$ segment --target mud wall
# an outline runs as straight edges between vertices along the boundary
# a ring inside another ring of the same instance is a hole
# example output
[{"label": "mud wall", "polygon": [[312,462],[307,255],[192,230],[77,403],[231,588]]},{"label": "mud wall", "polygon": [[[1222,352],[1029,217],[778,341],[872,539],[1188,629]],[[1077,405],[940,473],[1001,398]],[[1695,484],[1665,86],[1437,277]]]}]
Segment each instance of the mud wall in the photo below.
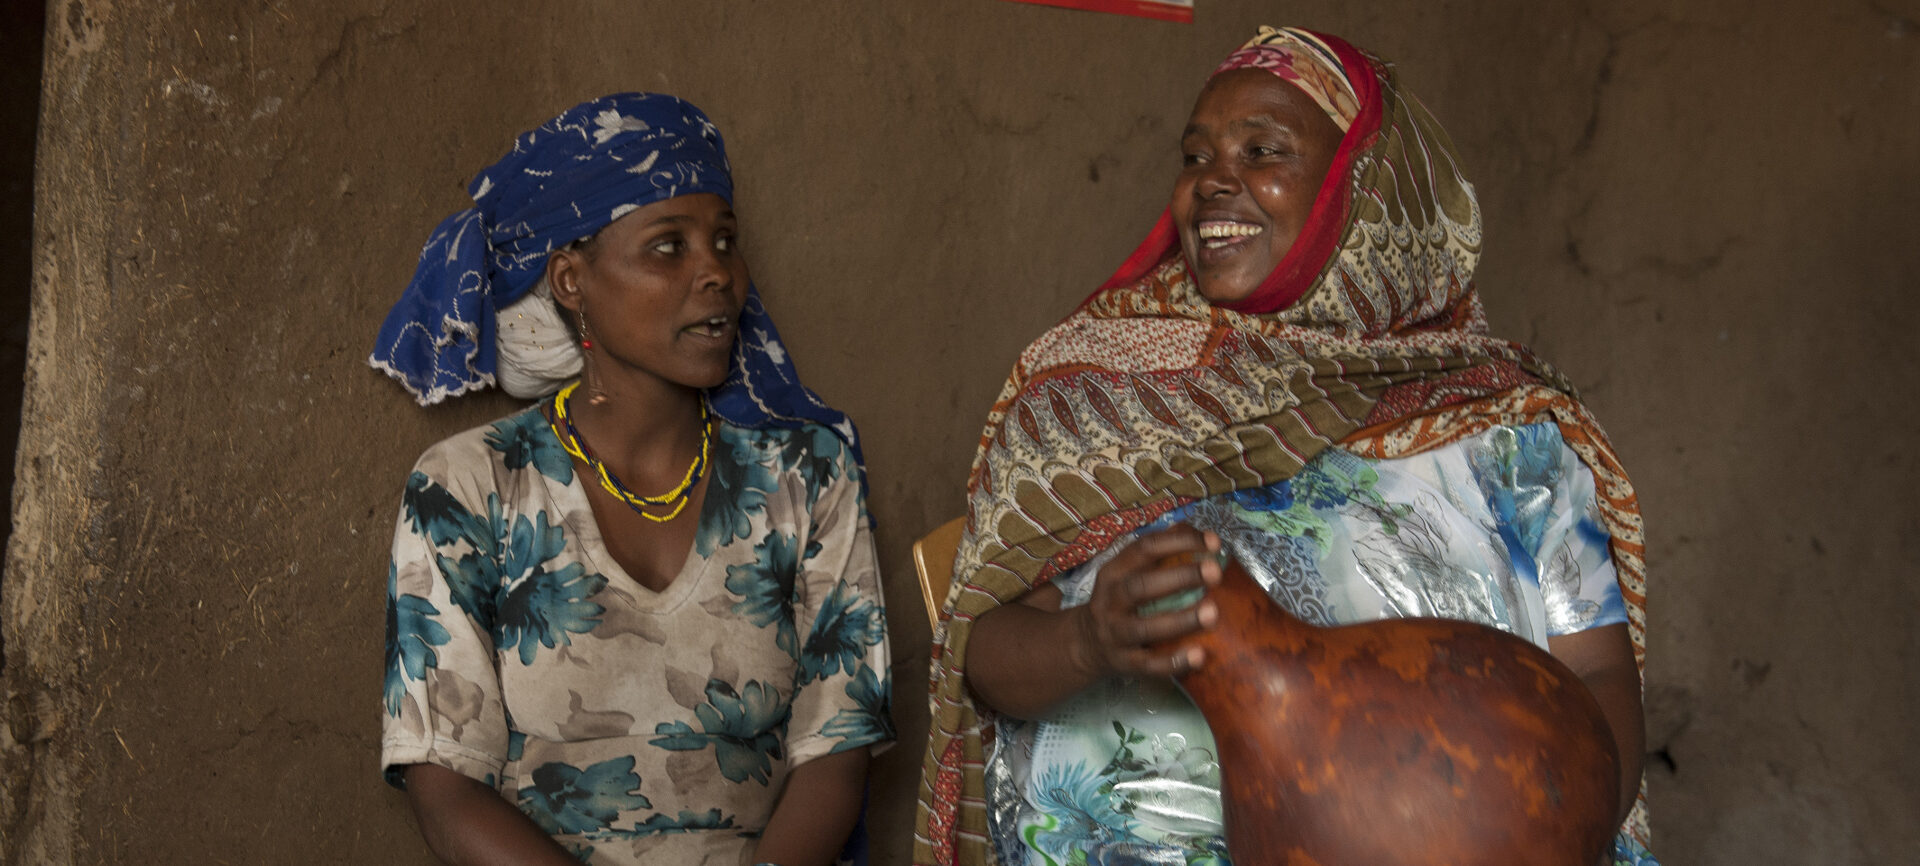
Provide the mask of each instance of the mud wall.
[{"label": "mud wall", "polygon": [[0,741],[0,844],[6,863],[430,862],[402,802],[375,774],[385,548],[406,467],[427,443],[515,408],[495,394],[423,411],[363,363],[378,321],[407,278],[426,230],[463,203],[462,185],[517,133],[581,98],[621,89],[670,90],[705,106],[730,137],[753,270],[809,381],[863,424],[891,605],[898,720],[906,739],[875,770],[878,863],[903,861],[924,715],[925,624],[907,552],[914,537],[954,514],[982,416],[1019,348],[1114,268],[1162,207],[1177,160],[1173,142],[1203,74],[1258,23],[1300,23],[1343,34],[1390,57],[1455,137],[1486,206],[1488,249],[1479,279],[1496,329],[1531,343],[1576,379],[1636,477],[1647,518],[1652,585],[1649,760],[1658,848],[1670,864],[1891,863],[1920,858],[1916,585],[1915,326],[1912,190],[1920,185],[1920,8],[1912,0],[1562,4],[1200,0],[1199,22],[1184,26],[996,2],[579,2],[553,8],[494,2],[161,2],[56,0],[49,7],[34,238],[33,314],[15,508],[3,590],[6,710]]}]

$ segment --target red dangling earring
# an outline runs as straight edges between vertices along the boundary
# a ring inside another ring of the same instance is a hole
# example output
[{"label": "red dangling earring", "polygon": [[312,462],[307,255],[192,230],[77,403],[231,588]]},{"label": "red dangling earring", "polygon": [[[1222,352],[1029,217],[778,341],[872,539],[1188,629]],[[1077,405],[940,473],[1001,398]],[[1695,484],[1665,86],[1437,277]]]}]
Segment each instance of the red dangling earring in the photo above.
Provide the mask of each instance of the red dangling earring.
[{"label": "red dangling earring", "polygon": [[591,351],[593,344],[587,323],[583,301],[578,313],[579,317],[578,324],[581,338],[580,342],[583,358],[584,383],[588,394],[588,404],[596,406],[604,404],[608,398],[605,392],[600,388]]}]

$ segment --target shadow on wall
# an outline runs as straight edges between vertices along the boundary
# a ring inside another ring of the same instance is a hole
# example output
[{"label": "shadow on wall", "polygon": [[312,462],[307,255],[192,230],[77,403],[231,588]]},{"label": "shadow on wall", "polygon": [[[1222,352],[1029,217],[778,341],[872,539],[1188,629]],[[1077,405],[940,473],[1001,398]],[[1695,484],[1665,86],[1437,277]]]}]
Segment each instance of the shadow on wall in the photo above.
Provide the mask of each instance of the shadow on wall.
[{"label": "shadow on wall", "polygon": [[[40,2],[7,3],[0,16],[0,203],[0,288],[0,456],[0,501],[11,501],[23,390],[23,381],[30,308],[34,161],[41,82],[45,8]],[[5,550],[11,531],[11,520],[0,531],[0,550]]]}]

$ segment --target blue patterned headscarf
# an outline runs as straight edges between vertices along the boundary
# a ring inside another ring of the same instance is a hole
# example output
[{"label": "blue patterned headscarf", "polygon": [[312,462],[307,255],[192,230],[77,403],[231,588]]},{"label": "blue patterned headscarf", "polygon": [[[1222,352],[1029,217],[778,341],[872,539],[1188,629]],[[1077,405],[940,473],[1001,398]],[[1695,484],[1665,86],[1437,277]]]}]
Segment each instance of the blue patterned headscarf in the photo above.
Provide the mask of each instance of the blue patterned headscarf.
[{"label": "blue patterned headscarf", "polygon": [[[467,188],[475,205],[446,218],[426,240],[415,275],[383,323],[369,363],[397,379],[423,406],[494,384],[497,370],[496,312],[526,295],[542,279],[549,254],[646,204],[683,195],[712,192],[732,204],[733,188],[723,140],[716,126],[693,104],[665,94],[621,93],[582,103],[518,138],[509,154],[477,175]],[[731,423],[746,427],[795,426],[811,421],[829,426],[860,454],[852,422],[804,387],[755,288],[749,285],[727,381],[708,395],[713,410]]]}]

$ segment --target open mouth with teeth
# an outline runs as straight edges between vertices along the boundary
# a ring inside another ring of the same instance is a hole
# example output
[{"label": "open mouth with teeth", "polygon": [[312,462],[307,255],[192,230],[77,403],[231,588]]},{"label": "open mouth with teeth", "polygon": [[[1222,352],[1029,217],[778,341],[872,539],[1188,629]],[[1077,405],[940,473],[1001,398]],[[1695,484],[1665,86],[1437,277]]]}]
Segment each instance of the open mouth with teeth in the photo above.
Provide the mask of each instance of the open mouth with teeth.
[{"label": "open mouth with teeth", "polygon": [[1210,250],[1222,249],[1242,243],[1247,239],[1262,234],[1265,230],[1257,225],[1231,221],[1204,221],[1197,226],[1197,233],[1203,248]]},{"label": "open mouth with teeth", "polygon": [[734,326],[734,320],[728,316],[714,316],[686,327],[683,330],[695,336],[704,337],[717,340],[722,339],[730,340],[733,334]]}]

